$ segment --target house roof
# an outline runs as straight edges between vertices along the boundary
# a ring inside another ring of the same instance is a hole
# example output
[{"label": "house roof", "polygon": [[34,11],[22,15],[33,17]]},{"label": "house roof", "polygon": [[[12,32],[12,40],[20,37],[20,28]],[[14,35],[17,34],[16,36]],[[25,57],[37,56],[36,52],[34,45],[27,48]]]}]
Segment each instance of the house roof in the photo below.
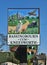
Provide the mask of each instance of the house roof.
[{"label": "house roof", "polygon": [[46,59],[46,55],[44,54],[38,54],[40,55],[36,55],[36,56],[38,60],[42,60]]}]

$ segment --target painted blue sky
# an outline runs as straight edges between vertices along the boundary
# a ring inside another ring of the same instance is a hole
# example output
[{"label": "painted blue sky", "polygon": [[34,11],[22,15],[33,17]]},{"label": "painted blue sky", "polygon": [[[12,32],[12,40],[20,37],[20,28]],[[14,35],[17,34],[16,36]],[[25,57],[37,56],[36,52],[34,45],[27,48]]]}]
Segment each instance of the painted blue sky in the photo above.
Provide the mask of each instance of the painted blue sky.
[{"label": "painted blue sky", "polygon": [[36,16],[38,16],[38,9],[34,9],[36,8],[32,9],[8,9],[8,16],[10,16],[16,14],[17,14],[17,12],[23,16],[25,16],[30,15],[27,13],[32,12],[35,10],[36,10],[35,14],[36,12]]},{"label": "painted blue sky", "polygon": [[[8,24],[7,19],[7,8],[40,8],[40,37],[41,35],[40,40],[40,45],[38,51],[41,53],[42,52],[47,54],[47,16],[46,18],[47,14],[47,0],[0,0],[0,33],[5,34],[3,35],[7,35],[7,28]],[[5,48],[4,47],[4,49],[5,49]]]}]

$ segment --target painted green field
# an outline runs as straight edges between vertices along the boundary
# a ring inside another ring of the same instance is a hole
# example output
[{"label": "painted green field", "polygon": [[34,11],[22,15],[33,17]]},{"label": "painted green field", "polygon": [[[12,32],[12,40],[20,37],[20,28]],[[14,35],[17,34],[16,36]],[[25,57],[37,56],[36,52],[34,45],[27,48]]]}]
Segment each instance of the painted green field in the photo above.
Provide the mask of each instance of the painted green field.
[{"label": "painted green field", "polygon": [[[32,21],[36,21],[37,23],[37,27],[32,27],[30,28],[26,27],[28,28],[24,31],[20,33],[23,34],[38,34],[39,32],[39,18],[38,17],[34,18],[36,17],[28,18],[30,17],[26,17],[23,19],[21,19],[22,23],[25,24],[27,19],[27,22],[28,20],[31,25]],[[16,16],[17,15],[13,16],[13,19],[11,16],[8,20],[8,26],[17,26],[19,22],[19,21]],[[9,34],[19,34],[19,31],[18,33],[14,32],[11,31]]]},{"label": "painted green field", "polygon": [[26,31],[22,32],[22,34],[35,34],[33,33],[38,34],[38,27],[34,27],[36,28],[27,28]]}]

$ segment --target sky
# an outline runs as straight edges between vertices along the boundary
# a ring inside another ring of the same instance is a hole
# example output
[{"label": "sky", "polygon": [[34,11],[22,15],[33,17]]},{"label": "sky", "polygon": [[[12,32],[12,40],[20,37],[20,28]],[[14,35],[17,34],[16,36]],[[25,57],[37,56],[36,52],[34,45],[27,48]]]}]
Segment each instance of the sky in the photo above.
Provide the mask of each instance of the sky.
[{"label": "sky", "polygon": [[35,12],[37,17],[38,15],[38,9],[8,9],[8,16],[10,16],[16,14],[17,14],[17,12],[23,16],[25,16],[30,15],[27,13],[32,12],[35,10],[37,10]]},{"label": "sky", "polygon": [[0,34],[8,35],[7,34],[7,29],[8,25],[8,21],[7,17],[8,19],[7,12],[8,12],[7,9],[10,8],[40,8],[40,45],[38,49],[38,52],[41,53],[42,52],[47,54],[47,16],[46,18],[47,14],[47,0],[0,0]]}]

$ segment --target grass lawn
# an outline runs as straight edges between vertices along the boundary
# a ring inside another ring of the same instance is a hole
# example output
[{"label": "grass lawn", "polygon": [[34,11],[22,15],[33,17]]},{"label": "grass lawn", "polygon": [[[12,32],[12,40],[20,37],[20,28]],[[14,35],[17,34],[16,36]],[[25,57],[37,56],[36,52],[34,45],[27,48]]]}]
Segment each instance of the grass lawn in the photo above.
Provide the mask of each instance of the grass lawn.
[{"label": "grass lawn", "polygon": [[22,34],[38,34],[38,27],[34,27],[32,28],[27,28],[26,31],[22,32]]},{"label": "grass lawn", "polygon": [[[27,28],[26,31],[25,31],[20,34],[38,34],[39,32],[38,33],[39,29],[38,27],[33,27],[31,28]],[[33,19],[32,18],[26,19],[21,20],[24,25],[26,22],[25,20],[28,20],[31,24],[34,19],[37,23],[38,21],[39,23],[39,19],[35,18]],[[18,20],[13,20],[15,21],[10,21],[8,22],[8,26],[17,26],[18,24]],[[11,32],[8,34],[18,34],[20,33]]]}]

